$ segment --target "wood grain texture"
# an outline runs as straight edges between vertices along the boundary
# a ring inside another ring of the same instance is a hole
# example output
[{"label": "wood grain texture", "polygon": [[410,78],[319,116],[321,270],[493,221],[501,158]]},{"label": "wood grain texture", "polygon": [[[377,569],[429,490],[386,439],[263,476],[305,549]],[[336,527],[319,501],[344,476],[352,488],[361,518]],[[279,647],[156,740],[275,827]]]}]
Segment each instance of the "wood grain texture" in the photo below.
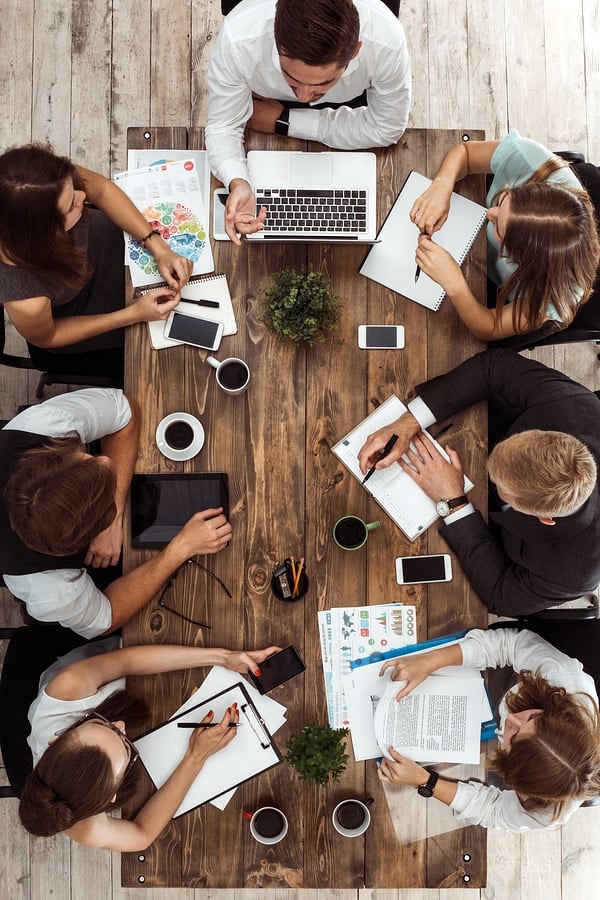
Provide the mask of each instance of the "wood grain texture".
[{"label": "wood grain texture", "polygon": [[32,117],[32,78],[23,78],[23,70],[32,71],[34,29],[33,24],[34,4],[33,0],[21,3],[16,16],[13,0],[0,0],[0,21],[2,21],[2,53],[0,53],[0,121],[2,125],[2,143],[18,144],[27,142],[31,139]]},{"label": "wood grain texture", "polygon": [[33,96],[31,134],[34,140],[52,143],[59,154],[70,154],[71,121],[72,25],[72,7],[61,0],[49,0],[35,7],[35,34],[46,43],[47,51],[39,54],[34,52],[34,62],[32,74]]},{"label": "wood grain texture", "polygon": [[[98,165],[97,148],[109,146],[110,141],[111,119],[111,24],[112,0],[85,0],[73,7],[72,28],[71,117],[71,158],[78,164],[91,169]],[[105,156],[101,161],[98,170],[106,176],[110,176],[110,159]]]}]

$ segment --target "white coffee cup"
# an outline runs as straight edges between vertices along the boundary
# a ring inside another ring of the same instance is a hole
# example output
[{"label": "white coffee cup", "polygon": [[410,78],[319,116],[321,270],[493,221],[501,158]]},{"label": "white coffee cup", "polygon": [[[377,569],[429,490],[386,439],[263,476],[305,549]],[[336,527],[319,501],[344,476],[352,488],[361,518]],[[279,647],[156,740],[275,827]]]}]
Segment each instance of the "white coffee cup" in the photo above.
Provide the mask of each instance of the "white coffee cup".
[{"label": "white coffee cup", "polygon": [[222,361],[218,361],[214,356],[209,356],[205,359],[212,367],[216,369],[216,376],[217,382],[222,390],[231,395],[236,395],[241,394],[247,390],[250,378],[250,371],[248,365],[242,360],[238,358],[228,358]]},{"label": "white coffee cup", "polygon": [[276,844],[284,838],[288,830],[288,822],[287,818],[282,811],[274,807],[262,807],[253,813],[250,822],[250,827],[251,833],[255,840],[262,844],[269,845]]},{"label": "white coffee cup", "polygon": [[[335,829],[340,835],[348,837],[354,837],[362,835],[369,827],[371,820],[371,816],[368,806],[360,800],[353,798],[349,798],[337,804],[333,811],[332,820]],[[371,798],[368,802],[373,802]]]}]

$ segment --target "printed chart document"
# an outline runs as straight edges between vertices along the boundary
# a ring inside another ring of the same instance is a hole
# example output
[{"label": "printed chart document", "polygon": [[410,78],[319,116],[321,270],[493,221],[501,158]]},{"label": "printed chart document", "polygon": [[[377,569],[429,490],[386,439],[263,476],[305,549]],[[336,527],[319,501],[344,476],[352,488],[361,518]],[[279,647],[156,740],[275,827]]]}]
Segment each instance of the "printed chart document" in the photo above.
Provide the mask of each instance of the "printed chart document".
[{"label": "printed chart document", "polygon": [[[379,242],[373,245],[359,271],[363,275],[408,298],[431,310],[438,310],[446,293],[439,285],[422,272],[415,282],[416,265],[415,254],[420,233],[418,227],[409,219],[409,213],[415,201],[432,183],[430,179],[413,171],[409,175],[378,235]],[[486,219],[486,208],[458,194],[452,192],[448,218],[442,228],[433,235],[433,240],[448,251],[459,264],[463,263]]]},{"label": "printed chart document", "polygon": [[[208,219],[200,185],[196,161],[191,158],[114,174],[114,181],[130,198],[146,219],[150,230],[155,228],[173,251],[193,261],[192,275],[197,275],[213,271],[214,265],[209,238]],[[130,235],[125,233],[125,257],[134,287],[146,284],[158,284],[163,280],[153,255]]]},{"label": "printed chart document", "polygon": [[344,688],[344,676],[351,672],[351,662],[359,658],[364,664],[374,660],[383,660],[386,652],[417,642],[416,607],[396,603],[371,606],[349,607],[340,607],[318,612],[318,620],[329,723],[332,728],[348,727],[350,720]]},{"label": "printed chart document", "polygon": [[206,150],[172,149],[129,149],[127,157],[127,170],[142,169],[159,166],[178,161],[193,160],[196,165],[200,189],[205,209],[210,209],[210,187],[211,173],[208,163]]},{"label": "printed chart document", "polygon": [[[200,721],[211,708],[214,712],[214,721],[219,721],[232,703],[237,701],[240,712],[240,723],[233,741],[218,753],[208,758],[173,817],[177,817],[197,806],[216,798],[215,805],[222,809],[231,796],[233,788],[280,762],[281,754],[271,738],[271,731],[284,724],[283,707],[266,696],[257,706],[252,698],[261,696],[236,673],[215,666],[201,687],[169,720],[135,741],[141,760],[157,788],[163,785],[185,754],[191,733],[190,729],[178,728],[178,722]],[[219,687],[217,694],[208,692]]]},{"label": "printed chart document", "polygon": [[389,682],[375,710],[374,719],[375,735],[382,754],[389,757],[389,746],[394,747],[399,753],[417,761],[430,763],[443,762],[476,764],[479,760],[480,750],[483,679],[466,676],[431,675],[399,702],[395,699],[404,682]]},{"label": "printed chart document", "polygon": [[[223,335],[227,336],[237,332],[237,325],[227,279],[224,273],[206,276],[192,277],[188,283],[181,290],[181,302],[178,308],[187,315],[192,315],[203,319],[222,322],[224,326]],[[147,323],[151,342],[153,349],[162,349],[173,346],[182,346],[181,341],[175,341],[165,336],[166,321],[153,321]],[[143,295],[159,285],[149,285],[140,290]],[[201,299],[215,305],[207,306],[185,301],[200,301]],[[161,282],[161,286],[166,285],[165,281]]]},{"label": "printed chart document", "polygon": [[[394,463],[387,468],[375,471],[364,488],[392,519],[410,540],[414,540],[438,518],[434,502],[425,493],[398,464]],[[361,484],[364,476],[359,467],[358,454],[369,434],[397,420],[408,408],[393,394],[340,441],[332,447],[332,451]],[[448,456],[443,448],[425,431],[424,433],[433,443],[445,459],[449,461]],[[473,484],[465,475],[464,484],[465,493],[473,488]]]}]

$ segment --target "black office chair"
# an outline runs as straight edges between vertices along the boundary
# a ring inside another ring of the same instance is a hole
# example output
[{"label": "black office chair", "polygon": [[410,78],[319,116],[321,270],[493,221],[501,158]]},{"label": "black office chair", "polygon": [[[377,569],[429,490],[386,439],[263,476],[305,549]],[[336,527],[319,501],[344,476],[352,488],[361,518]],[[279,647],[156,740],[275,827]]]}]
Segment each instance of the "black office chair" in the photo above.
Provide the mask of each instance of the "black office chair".
[{"label": "black office chair", "polygon": [[101,387],[123,387],[122,375],[116,374],[119,367],[119,360],[122,356],[121,351],[108,350],[102,355],[102,359],[107,361],[107,371],[115,371],[114,375],[104,375],[89,373],[90,365],[96,365],[97,353],[82,354],[50,353],[39,348],[29,348],[35,359],[30,356],[17,356],[5,352],[5,328],[4,309],[0,317],[0,365],[21,369],[36,370],[41,372],[35,394],[38,400],[43,398],[44,388],[53,384]]},{"label": "black office chair", "polygon": [[58,625],[36,625],[17,628],[0,628],[0,640],[9,640],[0,677],[0,750],[10,785],[0,788],[0,797],[19,797],[25,781],[33,766],[31,751],[26,741],[31,731],[28,716],[29,707],[37,695],[40,675],[59,657],[87,642],[81,636]]},{"label": "black office chair", "polygon": [[[240,0],[221,0],[221,11],[223,16],[225,16],[242,1]],[[382,0],[389,9],[393,12],[395,16],[399,16],[400,0]]]}]

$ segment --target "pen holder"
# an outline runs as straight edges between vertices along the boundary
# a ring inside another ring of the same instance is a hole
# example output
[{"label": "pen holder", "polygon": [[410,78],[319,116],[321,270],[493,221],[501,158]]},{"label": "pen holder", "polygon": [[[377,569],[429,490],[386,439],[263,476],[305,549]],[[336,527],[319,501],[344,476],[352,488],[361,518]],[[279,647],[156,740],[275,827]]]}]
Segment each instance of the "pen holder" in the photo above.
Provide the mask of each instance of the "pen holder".
[{"label": "pen holder", "polygon": [[[283,602],[290,603],[296,602],[304,597],[308,591],[309,581],[304,564],[302,567],[298,576],[299,563],[295,564],[296,573],[297,579],[295,579],[291,559],[286,557],[283,562],[274,567],[271,582],[271,587],[274,594],[277,598]],[[293,589],[296,584],[296,590]]]}]

